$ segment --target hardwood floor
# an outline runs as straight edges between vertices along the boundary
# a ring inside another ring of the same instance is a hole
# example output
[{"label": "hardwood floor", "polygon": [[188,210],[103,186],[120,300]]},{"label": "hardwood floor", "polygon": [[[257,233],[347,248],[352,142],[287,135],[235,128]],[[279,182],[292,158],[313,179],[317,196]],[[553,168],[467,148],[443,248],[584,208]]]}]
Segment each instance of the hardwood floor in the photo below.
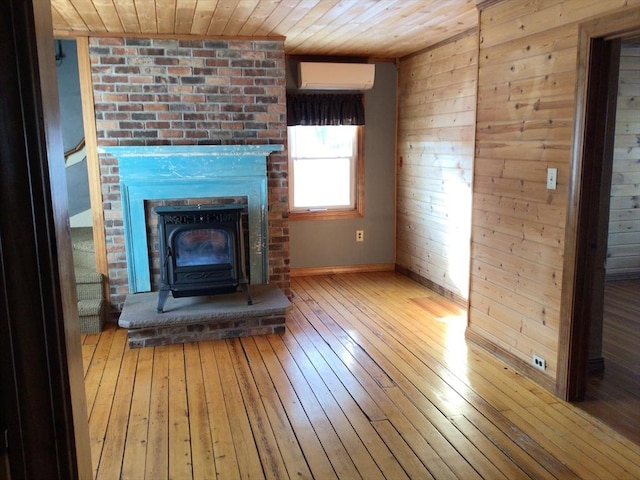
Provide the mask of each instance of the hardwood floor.
[{"label": "hardwood floor", "polygon": [[126,345],[126,331],[110,327],[101,334],[82,337],[94,469],[98,479],[316,478],[377,479],[579,479],[640,478],[640,447],[573,405],[562,402],[478,347],[464,340],[465,312],[443,298],[395,272],[296,278],[293,283],[294,299],[285,334],[131,350]]},{"label": "hardwood floor", "polygon": [[586,401],[577,405],[603,421],[640,445],[640,280],[624,280],[605,283],[603,335],[603,355],[605,359],[605,371],[600,374],[594,374],[588,380]]}]

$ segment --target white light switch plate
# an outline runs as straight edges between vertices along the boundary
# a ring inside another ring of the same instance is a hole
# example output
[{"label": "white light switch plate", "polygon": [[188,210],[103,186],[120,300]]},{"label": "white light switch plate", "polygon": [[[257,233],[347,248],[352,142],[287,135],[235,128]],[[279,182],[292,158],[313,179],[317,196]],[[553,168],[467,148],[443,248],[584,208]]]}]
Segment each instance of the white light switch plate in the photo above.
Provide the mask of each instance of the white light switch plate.
[{"label": "white light switch plate", "polygon": [[557,168],[548,168],[547,171],[547,189],[555,190],[557,185]]}]

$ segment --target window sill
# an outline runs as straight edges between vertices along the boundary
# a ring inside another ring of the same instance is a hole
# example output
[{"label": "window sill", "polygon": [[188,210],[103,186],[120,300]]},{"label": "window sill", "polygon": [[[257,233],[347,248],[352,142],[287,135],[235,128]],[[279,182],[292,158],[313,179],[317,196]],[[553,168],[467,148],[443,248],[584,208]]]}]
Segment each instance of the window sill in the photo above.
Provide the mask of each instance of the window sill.
[{"label": "window sill", "polygon": [[359,210],[324,210],[322,211],[305,211],[289,212],[289,220],[292,221],[319,220],[334,220],[356,218],[362,218],[364,213]]}]

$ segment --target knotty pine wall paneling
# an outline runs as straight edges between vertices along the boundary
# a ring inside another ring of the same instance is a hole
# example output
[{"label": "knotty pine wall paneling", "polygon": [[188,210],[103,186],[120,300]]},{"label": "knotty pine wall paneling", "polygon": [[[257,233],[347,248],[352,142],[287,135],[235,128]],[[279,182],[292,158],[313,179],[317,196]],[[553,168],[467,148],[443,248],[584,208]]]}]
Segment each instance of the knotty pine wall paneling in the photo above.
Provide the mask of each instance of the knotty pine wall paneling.
[{"label": "knotty pine wall paneling", "polygon": [[606,268],[607,279],[640,278],[640,43],[623,43],[621,53],[613,165]]},{"label": "knotty pine wall paneling", "polygon": [[467,302],[469,271],[469,242],[471,219],[471,192],[473,163],[478,41],[477,30],[420,53],[401,59],[399,67],[397,210],[397,267],[402,271],[463,304]]},{"label": "knotty pine wall paneling", "polygon": [[[578,30],[580,22],[624,8],[638,7],[639,0],[556,0],[534,3],[527,0],[511,0],[480,5],[480,47],[478,65],[478,93],[474,182],[468,337],[525,366],[530,365],[533,353],[546,358],[546,371],[537,378],[546,388],[553,389],[557,373],[557,359],[559,348],[559,332],[565,228],[575,109]],[[558,168],[558,185],[556,190],[546,190],[546,170],[550,167]]]}]

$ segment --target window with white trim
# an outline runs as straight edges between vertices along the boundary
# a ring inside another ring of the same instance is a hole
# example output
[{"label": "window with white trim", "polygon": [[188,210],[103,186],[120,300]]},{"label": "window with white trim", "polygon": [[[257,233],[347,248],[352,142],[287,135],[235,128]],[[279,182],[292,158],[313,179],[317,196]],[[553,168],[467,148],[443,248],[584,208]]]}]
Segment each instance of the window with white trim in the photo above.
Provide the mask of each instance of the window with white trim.
[{"label": "window with white trim", "polygon": [[290,212],[356,211],[358,204],[358,183],[359,131],[361,127],[351,125],[345,126],[330,126],[296,126],[288,128],[290,168]]}]

